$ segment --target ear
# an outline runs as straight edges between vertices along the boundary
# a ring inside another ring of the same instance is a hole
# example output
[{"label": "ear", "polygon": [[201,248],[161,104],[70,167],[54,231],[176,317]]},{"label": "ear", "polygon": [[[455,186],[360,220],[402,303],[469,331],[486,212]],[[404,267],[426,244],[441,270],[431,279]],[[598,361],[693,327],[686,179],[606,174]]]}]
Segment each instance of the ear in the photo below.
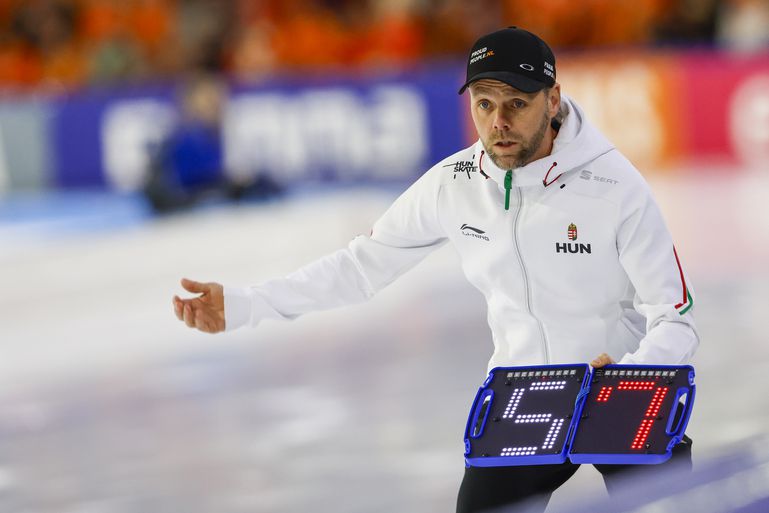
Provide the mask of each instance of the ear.
[{"label": "ear", "polygon": [[560,85],[559,83],[555,83],[548,93],[548,100],[547,98],[549,113],[550,117],[552,118],[556,116],[560,109],[561,96]]}]

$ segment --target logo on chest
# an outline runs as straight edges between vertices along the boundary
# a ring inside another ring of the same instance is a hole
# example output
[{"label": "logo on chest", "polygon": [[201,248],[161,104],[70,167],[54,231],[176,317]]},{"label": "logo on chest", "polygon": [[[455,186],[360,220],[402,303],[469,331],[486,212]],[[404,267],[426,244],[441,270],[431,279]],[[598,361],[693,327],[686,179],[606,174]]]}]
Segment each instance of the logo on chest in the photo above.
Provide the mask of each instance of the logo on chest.
[{"label": "logo on chest", "polygon": [[468,225],[464,223],[460,228],[461,232],[463,235],[480,239],[487,241],[490,241],[489,236],[485,235],[485,231]]},{"label": "logo on chest", "polygon": [[[592,250],[591,244],[572,242],[555,242],[556,249],[556,253],[569,253],[574,254],[578,253],[580,254],[584,253],[591,254]],[[574,223],[570,223],[567,228],[566,234],[569,241],[576,241],[578,238],[578,231],[577,227]]]},{"label": "logo on chest", "polygon": [[447,164],[443,166],[444,168],[448,167],[452,168],[454,174],[453,178],[456,179],[458,174],[466,175],[468,179],[471,179],[471,173],[478,173],[478,168],[474,164],[472,160],[470,161],[460,161],[453,163]]}]

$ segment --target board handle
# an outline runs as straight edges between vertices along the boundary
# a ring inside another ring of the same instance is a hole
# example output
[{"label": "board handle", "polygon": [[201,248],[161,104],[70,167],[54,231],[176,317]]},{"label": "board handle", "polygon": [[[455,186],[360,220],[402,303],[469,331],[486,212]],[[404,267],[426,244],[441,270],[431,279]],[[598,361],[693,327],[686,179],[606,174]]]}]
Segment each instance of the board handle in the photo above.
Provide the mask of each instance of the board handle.
[{"label": "board handle", "polygon": [[477,438],[481,437],[485,428],[488,417],[490,413],[494,395],[494,391],[490,389],[485,389],[481,388],[472,409],[467,428],[466,438]]},{"label": "board handle", "polygon": [[466,454],[470,454],[470,443],[469,441],[472,429],[475,412],[481,396],[486,388],[482,386],[477,392],[475,396],[469,412],[464,435],[466,448]]},{"label": "board handle", "polygon": [[[676,444],[683,436],[690,417],[694,402],[696,386],[692,385],[691,387],[682,387],[678,389],[673,403],[669,421],[666,430],[666,434],[672,437]],[[679,406],[680,398],[686,394],[683,411],[675,423],[676,411]]]}]

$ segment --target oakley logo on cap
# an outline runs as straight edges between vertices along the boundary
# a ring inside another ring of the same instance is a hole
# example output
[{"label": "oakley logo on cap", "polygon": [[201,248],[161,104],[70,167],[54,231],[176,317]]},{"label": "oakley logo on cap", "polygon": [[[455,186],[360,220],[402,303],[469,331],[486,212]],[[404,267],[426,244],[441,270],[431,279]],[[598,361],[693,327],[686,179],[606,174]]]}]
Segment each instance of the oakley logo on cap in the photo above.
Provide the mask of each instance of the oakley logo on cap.
[{"label": "oakley logo on cap", "polygon": [[473,82],[483,79],[498,80],[526,93],[533,93],[554,85],[556,81],[555,57],[547,44],[534,33],[515,27],[510,27],[484,35],[477,40],[470,51],[467,67],[466,81],[459,91],[460,95]]}]

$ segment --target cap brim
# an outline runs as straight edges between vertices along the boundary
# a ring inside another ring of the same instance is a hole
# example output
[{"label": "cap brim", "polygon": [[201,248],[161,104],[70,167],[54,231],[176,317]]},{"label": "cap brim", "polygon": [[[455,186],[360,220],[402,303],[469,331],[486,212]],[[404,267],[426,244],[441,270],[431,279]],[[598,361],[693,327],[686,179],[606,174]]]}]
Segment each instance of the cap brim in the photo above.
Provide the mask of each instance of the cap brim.
[{"label": "cap brim", "polygon": [[483,79],[494,79],[505,83],[523,92],[529,93],[533,93],[541,90],[548,86],[547,84],[515,73],[500,71],[492,71],[480,73],[475,75],[462,86],[457,94],[461,94],[474,82]]}]

